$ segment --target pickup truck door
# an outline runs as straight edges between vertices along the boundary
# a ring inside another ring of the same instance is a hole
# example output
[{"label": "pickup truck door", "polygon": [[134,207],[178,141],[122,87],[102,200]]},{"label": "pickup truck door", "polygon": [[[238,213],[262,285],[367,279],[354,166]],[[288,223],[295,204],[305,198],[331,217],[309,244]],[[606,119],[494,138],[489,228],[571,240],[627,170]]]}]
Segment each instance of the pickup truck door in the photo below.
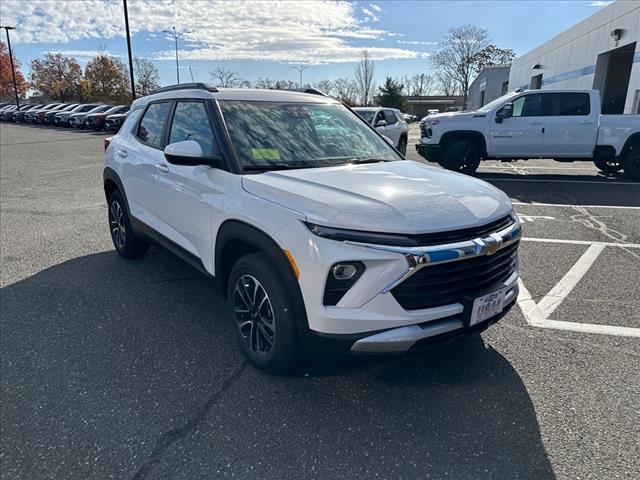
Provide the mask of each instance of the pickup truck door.
[{"label": "pickup truck door", "polygon": [[490,155],[498,157],[525,158],[539,157],[542,155],[545,120],[543,114],[541,93],[527,93],[513,100],[513,115],[500,123],[496,122],[496,111],[491,115],[490,140]]},{"label": "pickup truck door", "polygon": [[571,157],[583,158],[592,156],[596,139],[598,127],[598,105],[591,105],[590,93],[586,92],[564,92],[560,93],[544,93],[543,108],[546,115],[546,121],[543,148],[543,156],[552,158]]}]

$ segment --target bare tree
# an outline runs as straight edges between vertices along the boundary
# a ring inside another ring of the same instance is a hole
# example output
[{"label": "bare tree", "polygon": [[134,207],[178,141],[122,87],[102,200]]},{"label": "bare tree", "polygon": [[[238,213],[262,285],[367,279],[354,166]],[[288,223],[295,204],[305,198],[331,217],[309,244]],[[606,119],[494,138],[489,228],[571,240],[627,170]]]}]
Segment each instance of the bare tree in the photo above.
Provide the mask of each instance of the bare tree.
[{"label": "bare tree", "polygon": [[278,89],[283,89],[285,90],[290,89],[294,89],[299,88],[299,84],[296,82],[289,80],[279,80],[275,82],[274,88],[280,90]]},{"label": "bare tree", "polygon": [[460,94],[460,88],[458,82],[453,78],[442,72],[440,72],[436,74],[437,84],[437,90],[442,94],[448,96],[454,96]]},{"label": "bare tree", "polygon": [[327,79],[322,79],[324,80],[317,81],[313,83],[313,88],[314,88],[330,96],[334,96],[335,92],[335,82]]},{"label": "bare tree", "polygon": [[410,90],[410,95],[417,96],[424,96],[432,94],[436,87],[436,82],[435,78],[431,75],[422,73],[423,74],[416,74],[408,80],[408,84],[407,88]]},{"label": "bare tree", "polygon": [[237,73],[232,70],[228,69],[224,67],[217,67],[216,69],[210,72],[211,79],[215,82],[215,86],[224,88],[243,87],[249,86],[249,82],[245,79],[238,76]]},{"label": "bare tree", "polygon": [[473,76],[477,73],[477,66],[479,55],[489,44],[489,38],[486,30],[472,25],[451,28],[440,44],[440,49],[431,57],[436,68],[449,78],[457,82],[464,97],[464,107],[466,108],[468,89]]},{"label": "bare tree", "polygon": [[365,50],[362,55],[360,62],[355,66],[355,79],[361,103],[365,106],[371,105],[375,88],[375,84],[373,79],[374,71],[374,63],[371,59],[367,50]]},{"label": "bare tree", "polygon": [[351,79],[345,78],[341,78],[334,81],[335,97],[338,100],[350,106],[355,106],[357,102],[358,94],[358,87],[356,81]]},{"label": "bare tree", "polygon": [[133,64],[134,62],[134,71],[136,82],[136,91],[142,96],[148,95],[152,91],[156,89],[160,86],[158,69],[155,66],[151,61],[145,58],[138,57],[134,57]]},{"label": "bare tree", "polygon": [[260,89],[271,89],[275,88],[275,82],[273,79],[260,77],[254,84],[254,87]]}]

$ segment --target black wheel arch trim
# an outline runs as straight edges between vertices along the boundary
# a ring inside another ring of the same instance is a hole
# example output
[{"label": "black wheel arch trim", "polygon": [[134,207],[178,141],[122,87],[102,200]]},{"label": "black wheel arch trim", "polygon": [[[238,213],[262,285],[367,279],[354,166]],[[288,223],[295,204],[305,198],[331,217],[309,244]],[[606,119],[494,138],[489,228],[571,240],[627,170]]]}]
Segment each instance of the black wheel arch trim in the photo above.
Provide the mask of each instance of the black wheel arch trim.
[{"label": "black wheel arch trim", "polygon": [[640,147],[640,132],[635,132],[629,136],[620,152],[619,156],[620,158],[624,157],[633,144],[638,144],[638,147]]},{"label": "black wheel arch trim", "polygon": [[127,196],[122,182],[117,172],[113,168],[109,167],[105,167],[103,173],[103,187],[105,191],[105,197],[108,202],[108,197],[109,191],[107,188],[108,182],[113,182],[116,186],[118,190],[122,195],[125,202],[125,207],[129,216],[130,214]]},{"label": "black wheel arch trim", "polygon": [[460,139],[465,139],[465,137],[470,137],[480,142],[480,155],[483,159],[487,157],[487,142],[485,136],[482,132],[474,130],[453,130],[455,131],[444,132],[442,136],[439,143],[441,146],[447,143],[451,137],[460,137]]},{"label": "black wheel arch trim", "polygon": [[233,265],[225,265],[223,255],[226,245],[233,241],[240,241],[252,246],[255,250],[266,254],[281,275],[284,281],[291,298],[294,311],[294,316],[298,325],[302,325],[308,329],[308,323],[304,301],[298,280],[290,264],[285,255],[282,247],[268,234],[254,226],[240,220],[232,219],[224,222],[219,229],[216,237],[214,262],[215,268],[215,276],[218,289],[226,298],[228,275]]}]

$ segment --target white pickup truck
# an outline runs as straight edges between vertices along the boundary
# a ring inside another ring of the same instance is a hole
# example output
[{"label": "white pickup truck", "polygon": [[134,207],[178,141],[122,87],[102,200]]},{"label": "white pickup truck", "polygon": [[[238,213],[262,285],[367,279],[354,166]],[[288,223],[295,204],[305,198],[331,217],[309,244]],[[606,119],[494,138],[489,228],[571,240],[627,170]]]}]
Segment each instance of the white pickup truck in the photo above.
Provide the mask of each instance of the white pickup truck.
[{"label": "white pickup truck", "polygon": [[505,95],[472,112],[446,113],[428,116],[420,122],[421,138],[416,147],[419,154],[429,161],[437,162],[445,168],[466,173],[475,172],[481,159],[497,159],[505,161],[534,158],[551,158],[559,161],[592,160],[601,171],[612,173],[623,169],[626,176],[634,180],[640,180],[640,115],[600,115],[600,93],[595,90],[545,90],[516,91]]}]

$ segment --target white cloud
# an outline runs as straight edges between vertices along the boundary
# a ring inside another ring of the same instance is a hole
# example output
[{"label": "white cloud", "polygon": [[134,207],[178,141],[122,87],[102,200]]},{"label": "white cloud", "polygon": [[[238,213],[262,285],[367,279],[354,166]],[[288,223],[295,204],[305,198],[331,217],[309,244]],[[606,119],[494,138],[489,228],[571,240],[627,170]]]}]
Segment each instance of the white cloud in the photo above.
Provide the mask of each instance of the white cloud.
[{"label": "white cloud", "polygon": [[417,45],[430,46],[434,46],[438,44],[438,42],[420,41],[397,40],[396,40],[397,43],[407,45]]},{"label": "white cloud", "polygon": [[40,52],[44,54],[48,53],[55,54],[59,53],[65,56],[69,57],[73,57],[79,59],[90,59],[97,56],[101,54],[105,54],[109,56],[116,57],[120,57],[119,54],[107,51],[93,50],[80,50],[58,49],[52,49],[45,51]]},{"label": "white cloud", "polygon": [[361,10],[362,12],[365,16],[365,21],[379,22],[379,18],[370,10],[362,6]]},{"label": "white cloud", "polygon": [[[301,2],[295,1],[269,1],[255,0],[233,1],[207,0],[193,1],[157,0],[128,0],[131,34],[140,34],[146,39],[152,38],[158,51],[150,56],[157,59],[171,58],[171,45],[161,32],[173,26],[182,31],[192,31],[183,36],[180,57],[205,60],[236,59],[271,60],[286,62],[327,63],[357,60],[365,48],[378,60],[401,58],[419,58],[423,53],[404,47],[393,48],[375,47],[379,41],[398,34],[370,26],[379,19],[380,7],[371,3],[369,8],[361,8],[350,2],[322,0]],[[66,43],[71,41],[122,38],[124,34],[124,21],[121,0],[28,0],[3,0],[0,22],[18,26],[11,39],[16,43]],[[357,47],[351,43],[354,38],[360,40]],[[365,41],[377,41],[369,47]],[[361,12],[365,15],[364,19],[356,16]]]},{"label": "white cloud", "polygon": [[381,12],[382,10],[380,6],[376,4],[370,3],[369,5],[373,10],[377,12]]},{"label": "white cloud", "polygon": [[589,5],[589,6],[596,7],[604,7],[609,5],[613,3],[613,0],[607,0],[609,1],[602,0],[598,0],[596,1],[592,1]]}]

